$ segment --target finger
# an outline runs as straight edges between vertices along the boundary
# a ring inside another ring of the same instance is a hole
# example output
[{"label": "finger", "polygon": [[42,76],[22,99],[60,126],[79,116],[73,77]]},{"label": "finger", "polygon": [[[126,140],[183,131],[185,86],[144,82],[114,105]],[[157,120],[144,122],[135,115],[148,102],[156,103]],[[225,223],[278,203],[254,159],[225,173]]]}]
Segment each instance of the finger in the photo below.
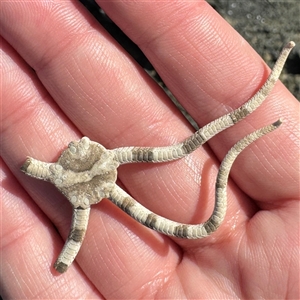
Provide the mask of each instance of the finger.
[{"label": "finger", "polygon": [[[3,77],[2,93],[3,97],[3,112],[1,116],[1,136],[2,140],[1,149],[1,153],[10,169],[18,179],[26,180],[20,172],[20,167],[26,157],[27,152],[42,160],[52,160],[57,157],[57,149],[65,147],[67,140],[76,137],[75,130],[64,130],[72,126],[51,99],[48,93],[43,87],[34,73],[9,45],[2,39],[1,47],[2,59],[2,71],[7,75]],[[35,194],[37,203],[48,216],[55,217],[56,208],[60,200],[56,191],[48,187],[46,190],[42,189],[40,194]],[[43,200],[45,196],[53,199],[45,205]],[[28,190],[35,185],[27,180],[29,184]],[[40,150],[34,145],[40,145]],[[66,202],[64,207],[69,208]],[[42,135],[36,134],[40,131]]]},{"label": "finger", "polygon": [[[2,154],[9,166],[28,190],[38,204],[61,231],[66,239],[71,217],[71,208],[65,199],[46,183],[38,183],[23,177],[18,169],[24,160],[27,153],[45,161],[52,161],[57,157],[61,143],[65,143],[64,139],[69,140],[76,135],[76,131],[54,103],[26,64],[7,45],[7,55],[3,55],[3,66],[6,74],[16,74],[12,77],[6,76],[3,86],[4,108],[2,134]],[[125,290],[129,293],[138,286],[141,286],[161,270],[161,265],[167,261],[167,267],[160,276],[164,277],[173,270],[178,261],[178,249],[168,241],[150,233],[140,226],[147,233],[144,239],[137,239],[136,222],[129,220],[120,223],[123,214],[112,205],[104,202],[103,209],[106,213],[96,210],[92,212],[90,226],[82,249],[79,254],[78,260],[96,286],[106,295],[117,295]],[[149,263],[151,261],[151,267],[144,272],[145,276],[138,276],[140,270]],[[48,266],[53,263],[57,255],[56,251]],[[58,243],[55,239],[55,247],[62,247],[62,243]],[[119,279],[118,284],[110,284],[116,281],[116,275]],[[41,140],[34,139],[38,132]],[[135,285],[127,284],[130,278]],[[134,259],[127,260],[134,253]],[[131,242],[134,236],[137,242]],[[106,278],[106,280],[98,280],[101,273],[101,279]],[[17,110],[21,105],[24,110]],[[113,251],[108,245],[113,244]],[[19,89],[14,89],[16,83]],[[54,152],[52,148],[57,148]],[[101,225],[99,231],[99,221]],[[167,252],[167,257],[163,254]]]},{"label": "finger", "polygon": [[[36,298],[32,295],[43,295],[52,299],[56,295],[61,299],[66,294],[81,295],[86,293],[87,297],[99,296],[78,267],[72,269],[67,276],[72,284],[62,287],[58,277],[54,276],[51,266],[62,247],[63,241],[50,222],[63,223],[57,216],[57,207],[61,208],[67,216],[71,214],[71,209],[58,192],[45,183],[41,183],[40,189],[36,189],[36,184],[21,175],[19,168],[24,159],[24,146],[30,152],[34,153],[42,159],[53,159],[53,153],[51,138],[56,134],[63,134],[58,132],[64,122],[59,117],[56,107],[48,103],[49,97],[38,81],[35,75],[15,52],[2,39],[1,48],[1,69],[6,76],[2,79],[3,112],[1,116],[1,155],[11,170],[28,190],[44,213],[34,203],[20,186],[9,171],[5,169],[3,184],[4,192],[3,213],[6,217],[5,222],[5,230],[1,239],[3,247],[1,251],[4,263],[5,277],[5,291],[9,296],[11,292],[23,293],[31,298]],[[42,154],[37,152],[35,147],[31,148],[30,140],[35,137],[35,129],[32,122],[49,133],[48,139],[35,140],[45,150]],[[74,132],[64,130],[64,136],[76,136]],[[19,284],[27,288],[15,289],[21,277],[25,280]],[[21,106],[28,114],[28,118],[23,117]],[[30,280],[31,276],[41,278],[38,282]],[[49,122],[49,118],[55,114],[55,120]],[[60,141],[56,139],[56,148]],[[66,227],[70,223],[65,219]],[[41,114],[47,117],[41,119]],[[24,295],[17,298],[25,298]],[[57,288],[53,288],[56,284]]]},{"label": "finger", "polygon": [[[131,2],[123,1],[113,2],[97,1],[118,25],[143,51],[153,64],[167,85],[195,120],[202,126],[216,118],[237,108],[253,95],[261,86],[267,78],[269,71],[251,47],[222,19],[213,10],[205,1],[197,2],[178,2],[171,5],[167,3],[154,6],[149,3],[145,2],[133,6]],[[247,149],[238,159],[231,172],[234,179],[244,191],[255,199],[266,202],[266,207],[271,203],[281,205],[285,198],[293,198],[297,195],[298,177],[299,170],[294,163],[297,158],[298,149],[295,139],[298,133],[298,103],[279,81],[267,101],[256,111],[242,122],[220,134],[208,142],[220,160],[235,142],[254,130],[272,122],[281,117],[286,120],[284,126],[273,135],[266,137]],[[288,186],[287,190],[280,187]]]}]

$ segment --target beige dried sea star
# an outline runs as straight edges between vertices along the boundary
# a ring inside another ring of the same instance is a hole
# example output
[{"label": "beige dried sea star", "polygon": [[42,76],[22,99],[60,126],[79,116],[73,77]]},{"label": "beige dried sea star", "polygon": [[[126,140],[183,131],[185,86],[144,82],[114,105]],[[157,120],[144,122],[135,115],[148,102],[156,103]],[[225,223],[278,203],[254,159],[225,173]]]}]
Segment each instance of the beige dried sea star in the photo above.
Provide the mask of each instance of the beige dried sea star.
[{"label": "beige dried sea star", "polygon": [[215,206],[212,214],[206,222],[195,225],[178,223],[157,215],[140,204],[116,184],[118,166],[122,164],[142,162],[160,163],[179,159],[189,154],[220,132],[240,121],[260,106],[275,84],[280,74],[289,53],[294,46],[294,42],[289,42],[283,49],[267,81],[257,93],[243,105],[232,112],[213,121],[200,129],[181,143],[165,147],[125,147],[108,150],[98,143],[91,141],[88,137],[84,137],[79,141],[71,142],[66,150],[61,155],[56,163],[46,163],[28,157],[21,169],[26,174],[39,179],[50,181],[63,193],[73,206],[73,217],[70,232],[62,251],[54,265],[55,269],[61,273],[65,272],[75,258],[82,244],[87,228],[91,205],[100,202],[103,198],[107,198],[140,223],[150,228],[166,235],[190,239],[196,239],[206,237],[215,231],[220,225],[224,219],[227,207],[227,199],[226,190],[229,173],[232,165],[237,156],[250,144],[264,135],[274,130],[280,126],[281,120],[260,129],[248,135],[232,147],[222,162],[217,176]]}]

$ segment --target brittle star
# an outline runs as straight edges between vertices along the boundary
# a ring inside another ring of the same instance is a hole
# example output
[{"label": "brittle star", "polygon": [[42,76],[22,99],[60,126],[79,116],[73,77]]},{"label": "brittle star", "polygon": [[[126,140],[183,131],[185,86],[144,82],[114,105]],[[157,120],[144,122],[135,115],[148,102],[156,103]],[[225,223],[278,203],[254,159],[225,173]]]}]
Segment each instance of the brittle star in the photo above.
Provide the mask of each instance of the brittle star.
[{"label": "brittle star", "polygon": [[227,195],[226,191],[228,178],[231,167],[237,156],[249,145],[262,136],[280,127],[281,119],[252,133],[242,139],[231,148],[222,162],[216,179],[215,205],[211,216],[206,222],[194,225],[178,223],[157,215],[140,204],[116,184],[117,176],[117,169],[119,165],[128,163],[145,162],[158,163],[176,160],[189,154],[220,132],[234,125],[258,108],[268,95],[278,79],[285,62],[290,51],[295,46],[295,42],[289,42],[282,50],[266,82],[256,94],[244,104],[235,110],[213,121],[197,131],[191,136],[179,144],[165,147],[125,147],[108,150],[98,143],[91,141],[87,136],[78,141],[71,142],[68,147],[61,155],[56,163],[47,163],[28,157],[21,169],[25,173],[33,177],[51,182],[64,194],[73,206],[73,214],[70,233],[60,254],[54,265],[55,269],[61,273],[65,272],[74,260],[82,244],[87,228],[91,205],[99,203],[103,198],[107,198],[133,218],[142,224],[161,233],[171,236],[190,239],[197,239],[206,237],[215,231],[221,224],[225,217],[227,206]]}]

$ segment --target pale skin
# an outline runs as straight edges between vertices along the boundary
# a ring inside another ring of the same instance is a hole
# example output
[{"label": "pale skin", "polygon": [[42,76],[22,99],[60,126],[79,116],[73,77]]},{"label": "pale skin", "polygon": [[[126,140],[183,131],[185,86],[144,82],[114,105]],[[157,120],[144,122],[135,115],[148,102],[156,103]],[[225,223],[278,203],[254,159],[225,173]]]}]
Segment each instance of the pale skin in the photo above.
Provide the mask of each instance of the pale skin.
[{"label": "pale skin", "polygon": [[[69,142],[85,135],[109,148],[132,145],[147,146],[166,146],[181,141],[194,131],[170,103],[161,91],[89,15],[81,5],[62,1],[55,5],[19,1],[2,3],[0,19],[3,37],[1,66],[3,71],[2,96],[3,101],[1,142],[2,172],[1,240],[2,272],[0,294],[5,298],[101,298],[105,299],[144,298],[210,298],[298,298],[299,291],[299,150],[297,146],[299,122],[299,103],[280,82],[259,109],[235,126],[219,134],[198,150],[181,160],[161,165],[132,164],[120,167],[118,184],[149,209],[172,220],[189,223],[200,223],[210,215],[214,199],[214,185],[219,163],[232,145],[247,134],[280,118],[285,121],[279,129],[248,147],[239,157],[232,168],[228,191],[228,211],[223,224],[212,236],[199,240],[185,240],[167,237],[152,231],[137,223],[108,201],[103,201],[92,209],[86,237],[79,254],[67,273],[59,276],[49,263],[55,261],[68,234],[72,210],[69,204],[52,185],[25,176],[18,170],[28,154],[43,161],[54,161]],[[170,89],[198,123],[200,127],[241,105],[255,93],[268,76],[269,70],[252,48],[204,2],[156,3],[127,3],[120,2],[101,2],[102,7],[139,46],[150,59]]]}]

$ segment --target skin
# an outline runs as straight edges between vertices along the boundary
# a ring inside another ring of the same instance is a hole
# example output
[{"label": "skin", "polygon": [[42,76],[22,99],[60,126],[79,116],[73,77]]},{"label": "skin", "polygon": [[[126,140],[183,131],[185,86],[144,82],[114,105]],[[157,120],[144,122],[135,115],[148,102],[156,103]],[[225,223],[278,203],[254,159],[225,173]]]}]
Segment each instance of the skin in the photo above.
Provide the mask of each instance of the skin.
[{"label": "skin", "polygon": [[[125,146],[165,146],[181,141],[194,131],[158,87],[145,73],[96,22],[80,3],[56,0],[50,3],[39,1],[2,2],[0,20],[2,29],[1,58],[2,83],[1,158],[1,194],[1,294],[5,299],[38,298],[162,299],[207,298],[211,299],[240,298],[299,298],[299,149],[297,145],[299,134],[299,103],[279,81],[264,104],[243,121],[213,138],[206,145],[182,160],[165,164],[138,164],[122,166],[119,170],[119,185],[130,193],[137,201],[159,214],[178,222],[200,223],[210,215],[214,200],[214,185],[219,163],[233,144],[247,134],[282,117],[286,121],[279,129],[249,146],[239,157],[232,168],[228,191],[228,210],[224,223],[212,236],[199,240],[187,240],[166,237],[144,227],[133,220],[107,200],[93,207],[85,241],[76,260],[65,274],[59,275],[52,266],[68,234],[72,210],[67,200],[50,184],[27,177],[18,170],[28,155],[44,161],[55,161],[71,140],[76,140],[85,135],[109,148]],[[251,47],[205,2],[157,2],[155,6],[150,2],[98,2],[118,25],[147,55],[169,88],[197,122],[202,126],[241,105],[255,93],[267,78],[269,69]]]}]

